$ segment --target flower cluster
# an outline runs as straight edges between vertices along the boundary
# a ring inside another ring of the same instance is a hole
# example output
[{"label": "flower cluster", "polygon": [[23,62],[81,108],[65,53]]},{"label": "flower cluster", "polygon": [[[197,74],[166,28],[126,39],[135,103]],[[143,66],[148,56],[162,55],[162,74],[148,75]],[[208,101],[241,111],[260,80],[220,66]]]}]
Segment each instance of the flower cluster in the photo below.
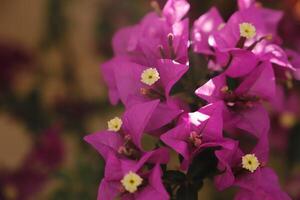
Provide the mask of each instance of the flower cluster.
[{"label": "flower cluster", "polygon": [[[155,11],[148,14],[136,25],[125,28],[117,32],[113,39],[114,58],[102,65],[102,73],[109,90],[109,97],[112,104],[122,103],[125,107],[124,115],[109,120],[107,130],[86,136],[85,140],[93,146],[102,156],[106,162],[104,177],[101,182],[98,194],[98,200],[111,200],[115,198],[145,200],[154,198],[163,200],[172,199],[197,199],[197,191],[201,188],[204,178],[212,177],[217,190],[223,190],[232,187],[238,187],[237,200],[269,199],[276,200],[287,200],[291,198],[280,187],[276,174],[268,166],[270,119],[266,107],[276,101],[279,88],[292,88],[292,81],[298,70],[295,61],[300,57],[293,51],[294,58],[282,46],[282,41],[277,32],[278,25],[282,16],[282,12],[264,8],[253,0],[238,0],[238,9],[226,22],[216,8],[212,8],[193,23],[192,32],[189,31],[189,19],[185,17],[190,7],[186,0],[168,0],[162,10],[156,0],[151,3]],[[189,73],[199,66],[190,58],[204,56],[207,60],[207,70],[203,70],[203,74]],[[170,149],[178,154],[180,166],[176,169],[170,167]],[[152,149],[146,149],[142,141],[146,134],[152,136],[156,142]],[[208,71],[206,83],[200,79]],[[191,97],[189,90],[194,91],[195,97]],[[291,122],[287,116],[285,123]],[[198,81],[189,76],[198,77]]]}]

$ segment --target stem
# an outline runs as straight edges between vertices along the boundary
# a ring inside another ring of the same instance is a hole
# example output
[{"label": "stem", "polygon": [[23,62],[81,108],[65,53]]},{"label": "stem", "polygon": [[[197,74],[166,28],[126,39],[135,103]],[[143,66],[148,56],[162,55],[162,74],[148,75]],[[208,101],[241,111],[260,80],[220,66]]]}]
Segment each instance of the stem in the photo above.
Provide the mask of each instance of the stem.
[{"label": "stem", "polygon": [[236,48],[241,48],[241,50],[244,46],[247,39],[246,37],[240,37],[240,38],[236,45]]},{"label": "stem", "polygon": [[223,69],[223,71],[227,70],[231,64],[233,60],[233,57],[231,53],[229,56],[229,59],[226,65]]},{"label": "stem", "polygon": [[173,43],[174,37],[175,36],[171,33],[169,34],[168,35],[168,45],[170,52],[171,59],[173,59],[173,61],[176,57],[176,56]]},{"label": "stem", "polygon": [[166,59],[166,54],[165,53],[162,45],[159,45],[158,47],[160,54],[162,58],[162,59]]},{"label": "stem", "polygon": [[251,51],[255,48],[257,44],[266,39],[268,40],[273,36],[268,35],[263,37],[262,37],[258,40],[253,43],[253,44],[248,47],[247,46],[247,50]]}]

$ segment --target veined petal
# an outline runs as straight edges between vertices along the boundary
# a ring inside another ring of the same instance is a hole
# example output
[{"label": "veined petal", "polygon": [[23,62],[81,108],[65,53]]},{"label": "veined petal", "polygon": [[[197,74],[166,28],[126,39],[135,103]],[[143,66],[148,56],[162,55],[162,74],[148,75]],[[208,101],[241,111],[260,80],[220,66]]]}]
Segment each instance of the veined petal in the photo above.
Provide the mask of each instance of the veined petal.
[{"label": "veined petal", "polygon": [[207,54],[211,54],[213,53],[208,43],[208,41],[209,35],[216,31],[220,28],[224,22],[224,21],[218,11],[217,8],[213,7],[207,12],[198,18],[194,23],[192,34],[193,47],[195,52]]},{"label": "veined petal", "polygon": [[140,89],[144,86],[142,82],[140,81],[142,72],[144,68],[140,65],[132,62],[124,61],[122,62],[118,62],[118,67],[114,68],[114,72],[116,84],[116,87],[121,100],[127,107],[129,100],[130,95],[131,96],[136,96],[140,95]]},{"label": "veined petal", "polygon": [[248,74],[257,66],[258,62],[258,58],[251,51],[245,50],[240,49],[239,51],[238,49],[230,52],[230,53],[233,58],[230,65],[226,71],[226,75],[230,77],[235,78],[244,76]]},{"label": "veined petal", "polygon": [[199,97],[211,103],[213,102],[220,101],[218,100],[222,99],[223,95],[222,91],[221,91],[224,86],[226,86],[226,78],[224,75],[220,75],[216,77],[212,79],[211,79],[206,83],[200,87],[195,91],[195,94]]},{"label": "veined petal", "polygon": [[154,111],[157,107],[159,103],[159,100],[155,100],[149,102],[137,104],[129,108],[128,109],[124,114],[123,120],[124,122],[124,128],[130,135],[135,145],[141,149],[142,149],[141,142],[142,136],[144,133],[145,128],[147,125]]},{"label": "veined petal", "polygon": [[246,93],[249,95],[257,96],[265,100],[270,100],[274,97],[276,92],[275,77],[274,72],[272,66],[269,62],[263,62],[257,67],[256,67],[254,71],[246,77],[246,78],[239,86],[235,91],[237,94],[241,94]]},{"label": "veined petal", "polygon": [[117,152],[119,147],[123,144],[123,138],[117,133],[109,131],[101,131],[103,132],[98,132],[84,137],[84,140],[90,144],[100,153],[102,157],[106,160],[109,154]]},{"label": "veined petal", "polygon": [[167,103],[159,103],[159,104],[153,113],[150,119],[148,124],[145,129],[147,132],[151,132],[156,130],[170,123],[183,112],[181,109],[175,107],[170,105]]},{"label": "veined petal", "polygon": [[156,198],[154,199],[163,200],[168,200],[169,198],[169,196],[164,187],[162,183],[162,174],[161,170],[160,165],[155,165],[155,166],[152,170],[148,178],[149,184],[142,190],[135,195],[135,199],[138,200],[152,200],[154,196]]},{"label": "veined petal", "polygon": [[161,140],[173,149],[180,154],[187,160],[189,160],[191,153],[189,150],[189,145],[187,142],[188,136],[189,138],[190,131],[186,124],[182,124],[178,125],[174,128],[170,130],[161,136]]},{"label": "veined petal", "polygon": [[105,177],[101,182],[98,191],[98,195],[97,200],[114,200],[118,194],[119,193],[120,183],[118,182],[114,182],[106,181]]},{"label": "veined petal", "polygon": [[186,15],[190,8],[190,7],[189,3],[185,0],[168,0],[166,4],[163,9],[163,14],[167,19],[169,23],[173,23],[179,21]]},{"label": "veined petal", "polygon": [[168,97],[170,92],[170,91],[176,82],[187,72],[188,68],[187,66],[176,62],[171,60],[159,60],[157,67],[159,71],[161,79],[161,81],[165,91],[165,96]]},{"label": "veined petal", "polygon": [[267,135],[270,127],[269,115],[265,108],[261,105],[256,105],[255,107],[246,111],[242,112],[236,116],[238,119],[236,123],[236,127],[246,131],[252,134],[258,138],[265,137],[263,136]]}]

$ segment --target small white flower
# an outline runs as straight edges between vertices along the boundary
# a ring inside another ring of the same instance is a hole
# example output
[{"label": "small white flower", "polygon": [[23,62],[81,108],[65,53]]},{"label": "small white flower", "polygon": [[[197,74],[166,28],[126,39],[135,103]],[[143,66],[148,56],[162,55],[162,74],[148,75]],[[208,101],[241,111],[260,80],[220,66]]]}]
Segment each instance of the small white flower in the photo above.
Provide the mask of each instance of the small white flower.
[{"label": "small white flower", "polygon": [[108,126],[108,130],[111,131],[115,131],[115,132],[119,131],[122,125],[122,120],[118,117],[116,117],[112,119],[107,122]]},{"label": "small white flower", "polygon": [[260,163],[255,155],[256,154],[248,154],[242,157],[242,166],[243,168],[248,170],[253,173],[260,165]]},{"label": "small white flower", "polygon": [[149,68],[145,70],[144,70],[141,75],[141,82],[145,84],[150,86],[157,82],[160,78],[159,71],[158,73],[157,69],[153,68]]},{"label": "small white flower", "polygon": [[242,37],[246,37],[244,38],[250,39],[256,36],[256,29],[254,25],[253,24],[244,22],[245,23],[242,23],[239,25],[240,29],[240,36]]},{"label": "small white flower", "polygon": [[125,175],[121,181],[122,184],[126,191],[127,191],[131,193],[133,193],[137,191],[138,187],[142,184],[143,180],[139,175],[131,171]]}]

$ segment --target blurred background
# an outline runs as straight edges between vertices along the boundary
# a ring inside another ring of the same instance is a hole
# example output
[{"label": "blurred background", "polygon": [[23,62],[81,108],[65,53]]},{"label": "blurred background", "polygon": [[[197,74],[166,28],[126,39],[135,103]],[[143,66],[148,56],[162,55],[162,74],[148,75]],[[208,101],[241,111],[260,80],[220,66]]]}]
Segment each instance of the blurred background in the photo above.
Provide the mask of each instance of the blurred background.
[{"label": "blurred background", "polygon": [[[106,128],[106,121],[117,114],[122,112],[122,106],[112,107],[108,102],[107,91],[101,76],[99,68],[101,63],[112,56],[111,41],[114,32],[121,27],[138,22],[142,16],[151,10],[148,0],[0,0],[0,200],[80,200],[95,200],[99,183],[103,172],[103,162],[100,156],[87,144],[83,140],[84,135]],[[277,156],[272,156],[271,164],[280,175],[283,186],[296,200],[300,200],[300,130],[299,125],[300,107],[299,88],[296,83],[294,88],[286,98],[288,112],[279,111],[273,113],[274,130],[272,153]],[[266,0],[262,2],[265,6],[285,10],[285,15],[282,21],[280,31],[287,47],[300,51],[300,0]],[[192,7],[190,18],[195,19],[214,5],[218,7],[224,17],[228,18],[236,8],[235,0],[190,0]],[[200,199],[231,199],[233,190],[221,194],[215,192],[209,180],[200,193]]]}]

